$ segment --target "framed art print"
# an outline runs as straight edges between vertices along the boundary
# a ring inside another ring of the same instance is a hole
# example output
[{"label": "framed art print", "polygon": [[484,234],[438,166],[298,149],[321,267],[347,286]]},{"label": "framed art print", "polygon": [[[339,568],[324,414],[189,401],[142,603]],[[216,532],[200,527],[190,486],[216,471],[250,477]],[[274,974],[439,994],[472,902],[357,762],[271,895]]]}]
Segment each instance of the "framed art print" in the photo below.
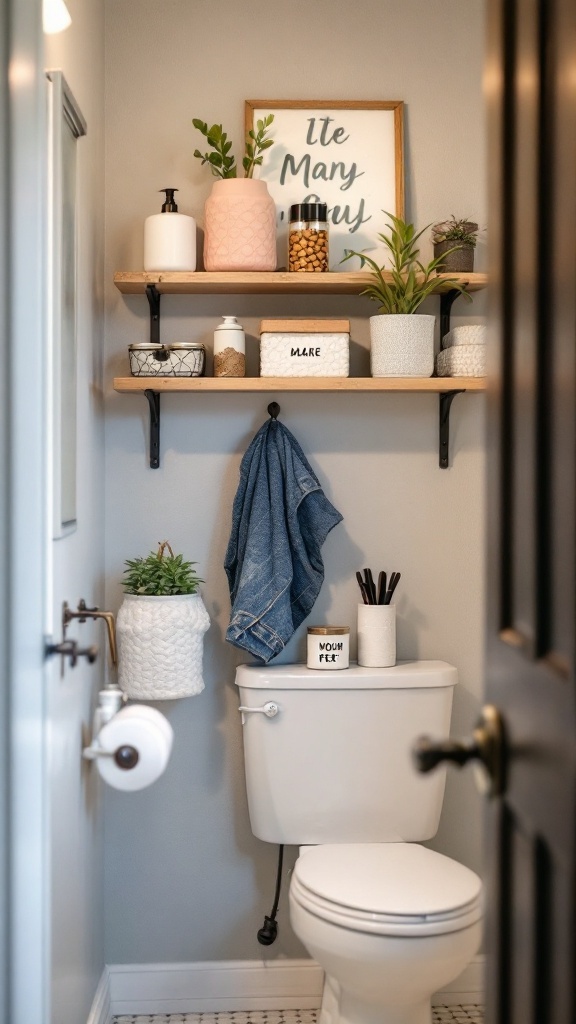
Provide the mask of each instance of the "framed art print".
[{"label": "framed art print", "polygon": [[328,208],[330,259],[329,269],[334,272],[354,270],[353,261],[340,265],[347,249],[366,251],[381,263],[385,260],[386,249],[378,243],[378,236],[388,225],[387,212],[404,217],[403,101],[331,101],[245,100],[245,126],[247,132],[269,113],[275,116],[268,135],[275,143],[266,152],[257,176],[266,182],[277,208],[278,268],[285,268],[287,259],[287,235],[291,204],[308,202],[326,203]]}]

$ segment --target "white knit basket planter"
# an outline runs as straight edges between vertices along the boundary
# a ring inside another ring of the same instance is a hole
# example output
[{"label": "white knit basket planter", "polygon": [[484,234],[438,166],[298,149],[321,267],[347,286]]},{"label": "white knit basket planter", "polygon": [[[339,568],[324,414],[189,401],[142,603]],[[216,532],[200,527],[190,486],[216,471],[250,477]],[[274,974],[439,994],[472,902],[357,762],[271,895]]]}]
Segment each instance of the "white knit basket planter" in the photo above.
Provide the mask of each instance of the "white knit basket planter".
[{"label": "white knit basket planter", "polygon": [[117,624],[119,685],[129,698],[144,700],[165,700],[197,695],[205,688],[202,673],[203,635],[211,623],[200,594],[167,596],[148,596],[126,595],[117,616]]},{"label": "white knit basket planter", "polygon": [[370,317],[371,357],[371,373],[373,377],[431,377],[434,370],[434,338],[435,316],[423,314],[384,314]]}]

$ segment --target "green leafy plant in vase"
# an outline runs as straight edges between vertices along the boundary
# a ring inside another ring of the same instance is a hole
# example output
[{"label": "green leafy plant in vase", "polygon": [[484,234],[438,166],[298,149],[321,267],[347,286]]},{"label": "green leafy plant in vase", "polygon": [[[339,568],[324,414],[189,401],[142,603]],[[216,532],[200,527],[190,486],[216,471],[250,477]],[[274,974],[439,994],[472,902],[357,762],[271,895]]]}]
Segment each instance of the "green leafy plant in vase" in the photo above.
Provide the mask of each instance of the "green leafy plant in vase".
[{"label": "green leafy plant in vase", "polygon": [[159,700],[196,695],[204,689],[202,674],[203,633],[209,628],[209,617],[198,589],[202,581],[194,569],[195,563],[185,560],[182,554],[175,555],[168,541],[163,541],[147,556],[126,560],[122,583],[125,593],[124,600],[117,616],[117,631],[120,687],[130,698],[142,700]]},{"label": "green leafy plant in vase", "polygon": [[448,287],[461,293],[469,300],[465,285],[456,278],[438,277],[442,256],[424,264],[420,260],[418,242],[428,227],[417,232],[413,224],[384,211],[390,222],[388,233],[380,233],[378,237],[390,254],[390,269],[379,265],[374,259],[364,253],[351,250],[347,252],[342,262],[355,257],[360,259],[361,267],[369,266],[372,278],[362,293],[378,304],[379,314],[370,318],[371,351],[371,372],[373,377],[430,377],[434,370],[434,339],[435,317],[427,314],[414,315],[428,297]]},{"label": "green leafy plant in vase", "polygon": [[[237,166],[235,156],[231,154],[232,144],[227,134],[223,130],[222,124],[215,124],[208,128],[208,123],[194,117],[192,121],[194,127],[204,136],[212,152],[201,153],[197,148],[194,153],[195,157],[201,160],[202,165],[208,164],[213,175],[224,179],[237,178]],[[252,179],[255,167],[263,164],[263,153],[274,144],[274,140],[269,137],[269,129],[274,119],[274,115],[270,114],[265,118],[257,121],[256,130],[249,130],[245,139],[245,150],[242,162],[245,178]]]},{"label": "green leafy plant in vase", "polygon": [[439,269],[449,272],[472,272],[474,267],[474,253],[477,243],[479,229],[478,224],[467,219],[457,219],[453,214],[449,220],[437,223],[432,226],[432,239],[434,247],[434,256],[438,258],[442,257]]},{"label": "green leafy plant in vase", "polygon": [[208,152],[194,151],[194,156],[209,166],[212,173],[217,179],[205,204],[204,266],[207,271],[274,271],[276,267],[276,209],[265,182],[253,177],[255,168],[262,165],[265,152],[275,143],[268,133],[275,116],[271,114],[257,121],[256,126],[247,132],[242,163],[244,178],[237,177],[238,166],[232,151],[232,143],[220,123],[208,127],[208,123],[194,117],[192,124],[204,137],[210,148]]}]

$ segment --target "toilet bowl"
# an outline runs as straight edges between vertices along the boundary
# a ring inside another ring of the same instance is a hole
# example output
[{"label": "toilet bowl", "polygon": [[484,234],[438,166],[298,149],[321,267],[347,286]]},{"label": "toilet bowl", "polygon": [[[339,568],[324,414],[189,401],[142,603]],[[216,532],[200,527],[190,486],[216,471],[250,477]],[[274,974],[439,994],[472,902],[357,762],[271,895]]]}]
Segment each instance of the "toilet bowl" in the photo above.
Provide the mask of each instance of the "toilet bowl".
[{"label": "toilet bowl", "polygon": [[390,844],[342,844],[305,848],[296,862],[290,888],[290,913],[293,930],[327,974],[319,1024],[431,1024],[430,997],[459,975],[478,950],[481,939],[481,882],[474,872],[444,856],[416,844]]}]

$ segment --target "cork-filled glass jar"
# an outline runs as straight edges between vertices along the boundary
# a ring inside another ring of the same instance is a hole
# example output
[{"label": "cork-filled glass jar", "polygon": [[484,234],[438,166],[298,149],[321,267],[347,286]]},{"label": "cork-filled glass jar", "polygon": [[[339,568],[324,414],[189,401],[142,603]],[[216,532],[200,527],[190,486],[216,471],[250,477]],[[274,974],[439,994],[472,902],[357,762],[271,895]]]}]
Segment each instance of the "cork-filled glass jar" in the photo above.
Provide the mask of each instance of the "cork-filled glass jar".
[{"label": "cork-filled glass jar", "polygon": [[327,272],[329,268],[329,259],[327,205],[322,203],[302,203],[291,205],[290,210],[290,220],[288,242],[288,269],[292,272]]}]

